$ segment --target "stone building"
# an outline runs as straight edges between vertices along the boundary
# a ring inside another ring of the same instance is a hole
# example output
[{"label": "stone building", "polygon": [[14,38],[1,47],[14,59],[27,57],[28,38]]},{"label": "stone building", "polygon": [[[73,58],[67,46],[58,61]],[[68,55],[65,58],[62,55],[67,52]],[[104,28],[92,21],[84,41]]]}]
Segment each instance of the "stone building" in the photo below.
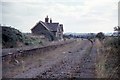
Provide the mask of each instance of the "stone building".
[{"label": "stone building", "polygon": [[49,23],[49,20],[48,15],[45,19],[45,22],[41,21],[38,22],[31,30],[33,34],[38,35],[44,35],[49,41],[58,40],[62,40],[63,38],[63,30],[64,32],[63,28],[63,24],[56,23],[52,22],[52,20],[51,18]]}]

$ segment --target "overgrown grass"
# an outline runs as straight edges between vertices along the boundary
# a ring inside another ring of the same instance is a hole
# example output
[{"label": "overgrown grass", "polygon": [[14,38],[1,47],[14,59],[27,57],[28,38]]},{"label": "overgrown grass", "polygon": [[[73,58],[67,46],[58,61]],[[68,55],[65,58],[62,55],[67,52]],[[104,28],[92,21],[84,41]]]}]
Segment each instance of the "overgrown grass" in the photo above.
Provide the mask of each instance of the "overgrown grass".
[{"label": "overgrown grass", "polygon": [[97,70],[98,72],[96,73],[100,73],[98,75],[99,78],[103,77],[101,78],[118,78],[119,76],[119,72],[120,66],[119,62],[120,54],[120,48],[119,41],[120,41],[118,37],[108,37],[103,41],[101,41],[102,45],[102,46],[101,50],[97,51],[101,54],[97,57],[99,57],[98,60],[97,66]]},{"label": "overgrown grass", "polygon": [[34,37],[34,38],[30,36],[25,36],[24,43],[26,45],[34,45],[38,44],[42,45],[43,43],[42,39],[40,38],[38,38]]}]

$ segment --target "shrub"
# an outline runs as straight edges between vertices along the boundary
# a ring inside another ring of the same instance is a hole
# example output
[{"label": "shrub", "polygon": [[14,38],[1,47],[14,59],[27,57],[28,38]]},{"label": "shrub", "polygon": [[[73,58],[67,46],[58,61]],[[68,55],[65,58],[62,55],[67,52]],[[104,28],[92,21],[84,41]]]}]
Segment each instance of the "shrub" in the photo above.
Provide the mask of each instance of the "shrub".
[{"label": "shrub", "polygon": [[105,37],[104,33],[100,32],[98,33],[97,33],[96,37],[101,40],[103,40]]},{"label": "shrub", "polygon": [[23,42],[23,34],[18,30],[10,27],[2,26],[1,25],[2,29],[2,47],[5,48],[13,48],[17,46],[18,46],[17,42]]}]

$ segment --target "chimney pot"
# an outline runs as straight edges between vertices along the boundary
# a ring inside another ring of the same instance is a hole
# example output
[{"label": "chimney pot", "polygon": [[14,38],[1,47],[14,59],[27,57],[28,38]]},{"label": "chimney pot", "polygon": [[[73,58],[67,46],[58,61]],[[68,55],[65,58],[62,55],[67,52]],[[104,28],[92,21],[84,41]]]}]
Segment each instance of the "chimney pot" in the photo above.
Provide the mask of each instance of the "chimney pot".
[{"label": "chimney pot", "polygon": [[48,14],[46,18],[45,17],[45,22],[48,23],[49,21]]},{"label": "chimney pot", "polygon": [[52,19],[50,17],[50,23],[52,23]]}]

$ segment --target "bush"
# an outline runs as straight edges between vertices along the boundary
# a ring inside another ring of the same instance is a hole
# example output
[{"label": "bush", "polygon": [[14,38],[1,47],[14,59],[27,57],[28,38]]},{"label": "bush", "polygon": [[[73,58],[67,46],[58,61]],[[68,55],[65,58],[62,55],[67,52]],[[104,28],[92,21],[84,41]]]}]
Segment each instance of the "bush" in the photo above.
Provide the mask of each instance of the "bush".
[{"label": "bush", "polygon": [[[109,75],[109,76],[114,77],[118,74],[119,70],[118,72],[119,69],[117,68],[120,68],[119,66],[120,52],[120,43],[119,45],[120,39],[117,37],[107,37],[104,41],[104,50],[106,50],[104,54],[104,55],[108,55],[106,56],[105,57],[105,61],[104,65],[105,63],[105,68]],[[115,73],[112,73],[113,72]]]},{"label": "bush", "polygon": [[104,41],[105,45],[103,46],[110,46],[115,48],[119,48],[120,46],[120,38],[116,37],[111,37],[109,38],[108,38]]},{"label": "bush", "polygon": [[97,33],[96,37],[101,40],[103,40],[105,37],[104,33],[100,32],[98,33]]},{"label": "bush", "polygon": [[2,29],[2,47],[5,48],[13,48],[18,46],[17,42],[23,42],[23,34],[18,30],[10,27],[2,26],[1,25]]}]

